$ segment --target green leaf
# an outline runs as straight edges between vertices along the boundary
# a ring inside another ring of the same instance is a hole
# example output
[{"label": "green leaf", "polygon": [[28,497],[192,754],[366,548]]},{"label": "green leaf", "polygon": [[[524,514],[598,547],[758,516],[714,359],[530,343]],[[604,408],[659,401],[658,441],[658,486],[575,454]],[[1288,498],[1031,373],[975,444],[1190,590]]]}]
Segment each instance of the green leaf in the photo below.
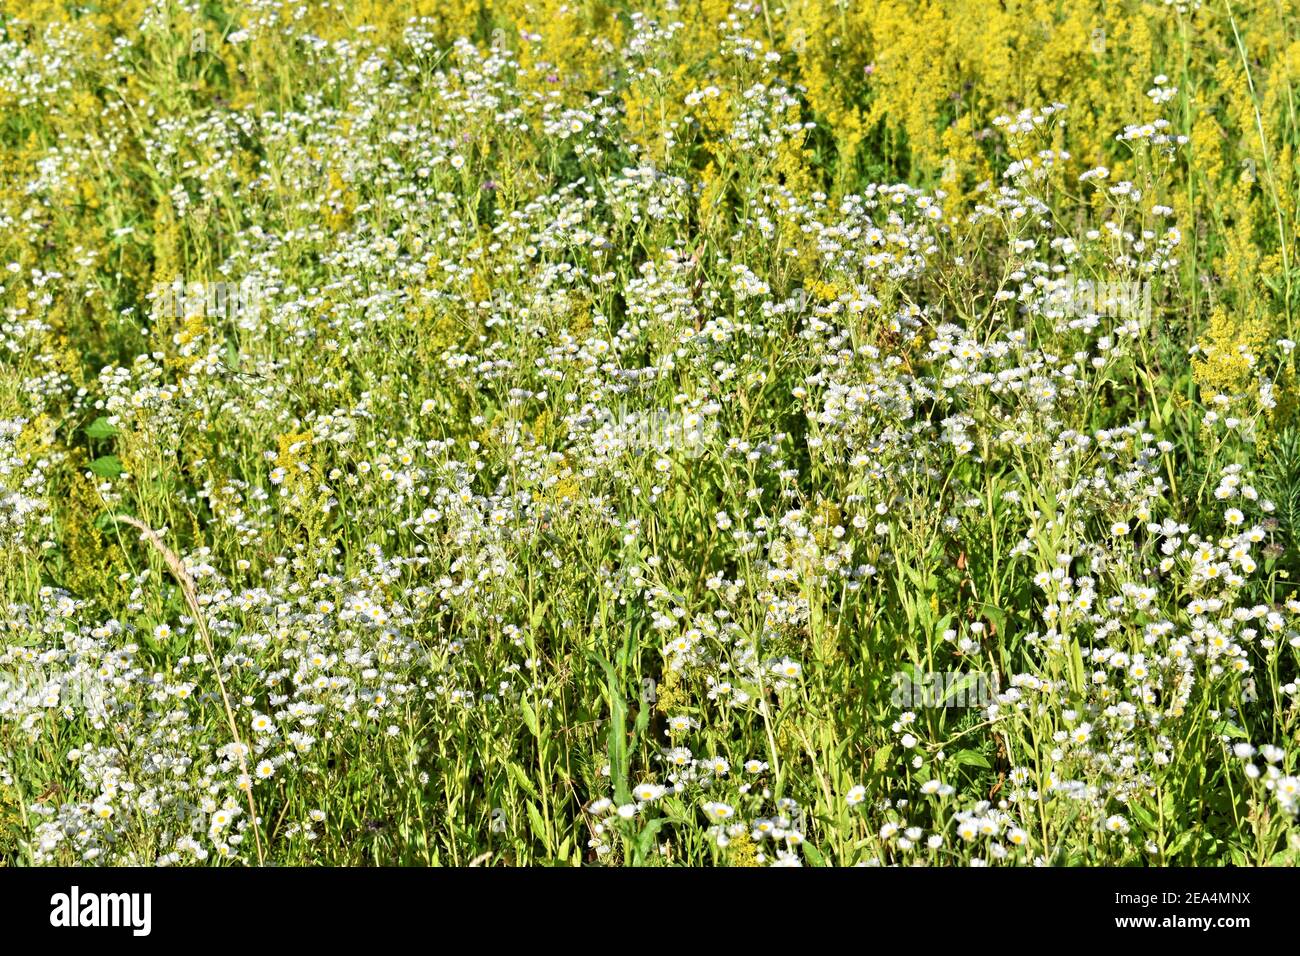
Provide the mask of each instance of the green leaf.
[{"label": "green leaf", "polygon": [[533,629],[537,629],[545,617],[549,602],[543,601],[538,604],[533,610],[530,616],[530,625]]},{"label": "green leaf", "polygon": [[535,711],[526,698],[521,697],[520,702],[525,724],[528,729],[535,738],[540,738],[540,733],[538,717]]},{"label": "green leaf", "polygon": [[1166,852],[1166,856],[1171,858],[1175,857],[1190,844],[1196,835],[1196,831],[1192,830],[1187,830],[1182,833],[1175,839]]},{"label": "green leaf", "polygon": [[90,471],[99,477],[112,478],[121,475],[125,470],[119,459],[115,456],[109,455],[95,459],[89,466]]},{"label": "green leaf", "polygon": [[647,822],[638,836],[637,845],[642,861],[651,855],[655,838],[667,821],[665,817],[658,817]]},{"label": "green leaf", "polygon": [[97,418],[89,425],[85,427],[84,432],[89,438],[101,440],[109,438],[119,433],[119,429],[109,423],[107,417],[102,416]]},{"label": "green leaf", "polygon": [[886,744],[875,752],[872,762],[872,767],[875,772],[880,773],[884,773],[889,767],[893,746],[892,744]]},{"label": "green leaf", "polygon": [[1066,838],[1072,829],[1082,810],[1081,806],[1076,803],[1070,812],[1056,839],[1056,846],[1048,862],[1048,866],[1058,866],[1065,862],[1067,851],[1067,843]]},{"label": "green leaf", "polygon": [[987,604],[981,605],[981,612],[996,628],[999,636],[1005,633],[1006,629],[1006,615],[1003,610],[993,605]]},{"label": "green leaf", "polygon": [[945,704],[960,694],[965,698],[964,691],[973,686],[977,686],[984,676],[981,672],[968,672],[952,683],[947,687],[941,702]]},{"label": "green leaf", "polygon": [[1300,849],[1286,848],[1275,853],[1268,862],[1268,866],[1280,866],[1293,867],[1300,866]]},{"label": "green leaf", "polygon": [[648,706],[642,705],[639,710],[634,725],[628,750],[635,751],[638,743],[641,739],[648,726],[652,713],[652,708]]},{"label": "green leaf", "polygon": [[974,750],[962,750],[949,755],[945,762],[950,765],[959,766],[972,766],[990,770],[990,765],[986,758]]},{"label": "green leaf", "polygon": [[547,842],[546,829],[543,819],[537,807],[532,801],[528,801],[526,805],[531,829],[536,837],[544,844]]},{"label": "green leaf", "polygon": [[621,690],[618,678],[612,663],[592,653],[589,658],[602,669],[606,676],[610,707],[610,726],[608,740],[608,751],[611,783],[613,784],[615,802],[621,805],[630,802],[631,798],[628,776],[629,757],[626,730],[627,704]]},{"label": "green leaf", "polygon": [[813,844],[806,842],[801,845],[805,856],[811,865],[818,867],[825,867],[827,864],[824,856]]},{"label": "green leaf", "polygon": [[540,799],[540,793],[523,768],[512,762],[506,762],[507,773],[519,788],[535,799]]},{"label": "green leaf", "polygon": [[1069,681],[1073,693],[1080,696],[1084,693],[1085,679],[1085,673],[1080,644],[1076,639],[1070,642]]},{"label": "green leaf", "polygon": [[1214,727],[1216,733],[1222,736],[1226,736],[1239,739],[1249,739],[1248,733],[1241,727],[1225,719],[1217,722]]},{"label": "green leaf", "polygon": [[1151,812],[1147,809],[1138,804],[1130,804],[1131,811],[1141,824],[1148,830],[1155,830],[1157,827],[1157,821]]},{"label": "green leaf", "polygon": [[928,576],[922,573],[920,570],[909,565],[903,565],[902,569],[915,589],[922,594],[926,594],[929,590],[928,583]]}]

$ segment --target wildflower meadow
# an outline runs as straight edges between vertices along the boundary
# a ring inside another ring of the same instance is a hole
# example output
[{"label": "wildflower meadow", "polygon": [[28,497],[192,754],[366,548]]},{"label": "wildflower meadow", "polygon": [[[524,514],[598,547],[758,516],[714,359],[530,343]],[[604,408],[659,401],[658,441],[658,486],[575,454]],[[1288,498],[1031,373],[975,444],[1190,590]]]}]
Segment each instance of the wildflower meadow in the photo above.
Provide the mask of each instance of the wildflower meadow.
[{"label": "wildflower meadow", "polygon": [[1300,863],[1300,117],[1300,9],[1287,0],[0,0],[0,865],[895,866],[1292,866]]}]

